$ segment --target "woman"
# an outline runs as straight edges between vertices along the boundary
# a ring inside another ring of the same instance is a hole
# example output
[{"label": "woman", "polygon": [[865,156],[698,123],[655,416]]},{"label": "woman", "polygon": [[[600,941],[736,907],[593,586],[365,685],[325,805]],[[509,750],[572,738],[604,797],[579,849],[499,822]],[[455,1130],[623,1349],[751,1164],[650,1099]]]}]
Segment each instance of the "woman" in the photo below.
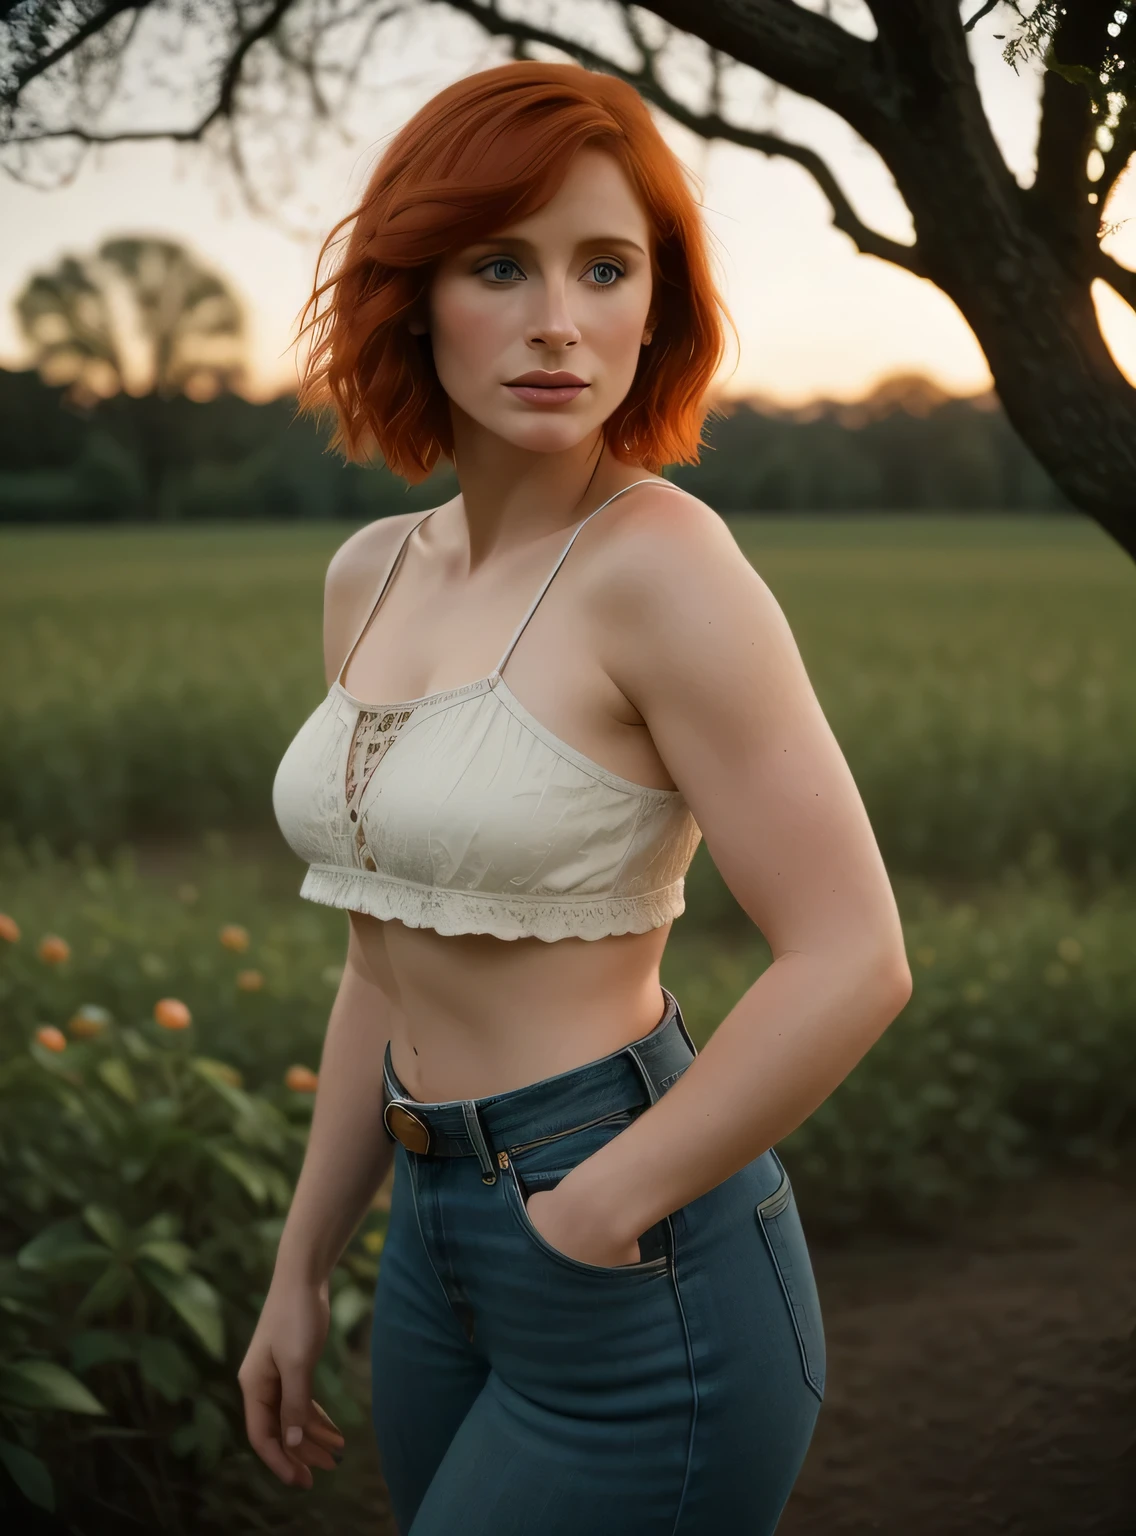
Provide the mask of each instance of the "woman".
[{"label": "woman", "polygon": [[[343,1441],[311,1397],[311,1377],[328,1329],[328,1276],[394,1159],[391,1217],[376,1294],[373,1334],[373,1418],[394,1513],[403,1536],[753,1536],[773,1531],[808,1447],[824,1389],[824,1342],[816,1290],[790,1184],[772,1147],[824,1101],[904,1005],[911,985],[894,899],[863,807],[778,606],[716,513],[659,476],[663,463],[696,460],[708,386],[722,355],[721,305],[709,274],[704,226],[681,169],[631,87],[575,66],[519,62],[481,72],[439,93],[392,140],[369,185],[332,288],[300,403],[332,402],[350,456],[374,446],[411,483],[444,456],[454,461],[461,494],[427,514],[382,518],[350,537],[329,565],[324,616],[328,693],[279,766],[273,801],[285,836],[310,866],[301,894],[349,911],[347,963],[329,1023],[308,1150],[261,1318],[240,1373],[252,1445],[283,1481],[306,1488]],[[697,1054],[658,967],[701,836],[733,893],[769,941],[775,959]]]}]

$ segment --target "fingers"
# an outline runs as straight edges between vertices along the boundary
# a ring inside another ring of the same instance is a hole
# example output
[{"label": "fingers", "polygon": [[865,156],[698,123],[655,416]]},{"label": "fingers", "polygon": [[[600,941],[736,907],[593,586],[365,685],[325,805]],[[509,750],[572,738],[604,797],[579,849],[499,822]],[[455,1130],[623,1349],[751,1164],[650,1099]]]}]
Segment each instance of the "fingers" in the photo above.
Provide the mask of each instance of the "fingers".
[{"label": "fingers", "polygon": [[337,1447],[335,1452],[313,1440],[305,1434],[299,1445],[290,1450],[290,1454],[309,1468],[317,1467],[326,1471],[333,1471],[338,1464],[339,1452]]},{"label": "fingers", "polygon": [[291,1453],[309,1466],[316,1466],[329,1471],[334,1469],[341,1459],[345,1441],[342,1434],[319,1404],[312,1399],[309,1406],[309,1416],[303,1427],[304,1433],[303,1438]]},{"label": "fingers", "polygon": [[311,1390],[311,1365],[305,1358],[295,1358],[288,1360],[276,1359],[281,1381],[280,1421],[284,1444],[291,1452],[299,1448],[309,1421],[315,1418]]},{"label": "fingers", "polygon": [[343,1448],[343,1437],[328,1415],[314,1401],[311,1395],[311,1367],[307,1361],[293,1360],[281,1366],[281,1388],[279,1422],[284,1449],[297,1471],[296,1485],[308,1488],[312,1486],[311,1467],[317,1467],[329,1471],[334,1470]]},{"label": "fingers", "polygon": [[281,1361],[270,1348],[249,1352],[238,1375],[244,1401],[246,1426],[250,1444],[267,1467],[287,1486],[306,1489],[313,1488],[312,1467],[332,1472],[343,1455],[344,1437],[332,1419],[311,1396],[312,1363],[299,1353]]},{"label": "fingers", "polygon": [[295,1462],[287,1455],[281,1442],[279,1408],[274,1384],[266,1379],[251,1384],[241,1383],[244,1396],[246,1425],[249,1442],[262,1461],[282,1482],[290,1486],[298,1483],[302,1486],[311,1486],[311,1472],[302,1468],[306,1483],[299,1475],[300,1471]]},{"label": "fingers", "polygon": [[[294,1395],[287,1410],[282,1408],[283,1395],[279,1376],[274,1372],[261,1372],[253,1378],[243,1377],[240,1382],[244,1399],[246,1428],[250,1444],[267,1467],[286,1485],[307,1489],[313,1486],[312,1467],[333,1472],[342,1455],[344,1437],[324,1410],[310,1398],[301,1410]],[[284,1415],[290,1410],[293,1416],[303,1412],[303,1422],[297,1426],[301,1432],[294,1447],[284,1443]]]},{"label": "fingers", "polygon": [[343,1437],[341,1432],[327,1413],[318,1403],[313,1400],[312,1407],[318,1417],[317,1424],[321,1431],[325,1429],[342,1441]]},{"label": "fingers", "polygon": [[305,1427],[305,1441],[309,1440],[321,1449],[329,1452],[336,1459],[340,1459],[344,1448],[344,1437],[340,1434],[325,1427],[317,1422],[310,1421]]}]

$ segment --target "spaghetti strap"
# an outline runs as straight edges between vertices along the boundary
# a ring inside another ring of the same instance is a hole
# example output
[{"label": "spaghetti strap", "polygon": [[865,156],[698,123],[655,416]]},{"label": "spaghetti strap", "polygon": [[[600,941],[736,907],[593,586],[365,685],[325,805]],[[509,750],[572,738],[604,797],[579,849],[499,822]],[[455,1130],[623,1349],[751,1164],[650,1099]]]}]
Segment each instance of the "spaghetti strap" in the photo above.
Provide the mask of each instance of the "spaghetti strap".
[{"label": "spaghetti strap", "polygon": [[343,680],[347,668],[358,646],[380,605],[407,544],[412,534],[437,508],[428,511],[414,522],[405,535],[396,551],[377,595],[359,630],[356,635],[337,675],[336,682],[339,686],[345,688]]},{"label": "spaghetti strap", "polygon": [[682,489],[667,480],[643,479],[623,487],[606,500],[582,521],[576,528],[549,575],[512,637],[504,654],[491,675],[500,676],[520,637],[568,554],[578,534],[590,519],[604,509],[620,495],[638,485],[650,483],[670,486],[676,489]]}]

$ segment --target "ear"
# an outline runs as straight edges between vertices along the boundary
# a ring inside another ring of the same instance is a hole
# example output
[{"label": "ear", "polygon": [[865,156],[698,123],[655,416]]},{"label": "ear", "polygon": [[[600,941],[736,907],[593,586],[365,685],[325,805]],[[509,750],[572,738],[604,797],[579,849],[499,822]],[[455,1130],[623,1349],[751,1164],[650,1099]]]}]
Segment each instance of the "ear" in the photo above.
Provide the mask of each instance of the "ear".
[{"label": "ear", "polygon": [[418,335],[426,335],[427,327],[424,321],[418,320],[412,320],[408,322],[408,329],[411,334]]}]

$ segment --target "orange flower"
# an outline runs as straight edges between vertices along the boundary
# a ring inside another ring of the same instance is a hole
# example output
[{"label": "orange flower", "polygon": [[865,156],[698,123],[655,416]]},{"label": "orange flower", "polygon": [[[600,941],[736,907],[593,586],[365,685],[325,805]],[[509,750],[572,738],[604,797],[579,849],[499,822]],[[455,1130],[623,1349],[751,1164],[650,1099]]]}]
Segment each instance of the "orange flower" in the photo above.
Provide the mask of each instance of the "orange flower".
[{"label": "orange flower", "polygon": [[261,972],[255,969],[241,970],[236,977],[236,985],[239,990],[250,992],[262,990],[264,983],[264,978]]},{"label": "orange flower", "polygon": [[102,1033],[111,1021],[111,1016],[106,1009],[94,1004],[83,1004],[69,1021],[68,1027],[72,1035],[78,1038],[93,1038]]},{"label": "orange flower", "polygon": [[64,1034],[55,1026],[46,1025],[36,1029],[35,1038],[39,1044],[48,1050],[57,1053],[64,1051],[67,1043]]},{"label": "orange flower", "polygon": [[56,935],[49,934],[43,937],[39,944],[37,954],[44,963],[53,965],[65,962],[70,956],[70,947],[64,939]]},{"label": "orange flower", "polygon": [[182,1001],[172,998],[164,998],[155,1004],[153,1015],[156,1022],[165,1029],[174,1031],[188,1028],[192,1021],[192,1017],[188,1008]]},{"label": "orange flower", "polygon": [[225,947],[235,952],[243,952],[248,949],[250,941],[249,933],[244,927],[234,924],[223,926],[219,933],[220,944]]},{"label": "orange flower", "polygon": [[317,1090],[318,1080],[317,1074],[305,1066],[293,1065],[287,1071],[285,1075],[285,1084],[292,1091],[302,1093],[313,1093]]},{"label": "orange flower", "polygon": [[21,936],[21,931],[18,925],[12,917],[5,913],[0,913],[0,939],[13,943],[17,942]]}]

